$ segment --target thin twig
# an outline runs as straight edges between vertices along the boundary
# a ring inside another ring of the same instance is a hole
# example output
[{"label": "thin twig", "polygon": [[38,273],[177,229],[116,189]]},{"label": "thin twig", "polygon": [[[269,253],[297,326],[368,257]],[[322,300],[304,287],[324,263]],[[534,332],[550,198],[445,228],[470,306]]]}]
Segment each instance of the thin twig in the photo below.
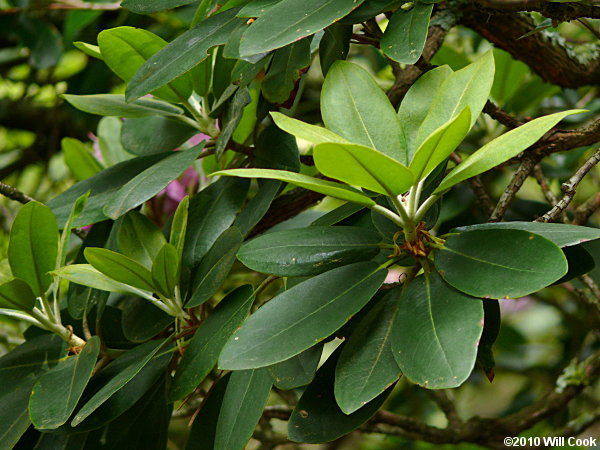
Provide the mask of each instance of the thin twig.
[{"label": "thin twig", "polygon": [[575,216],[572,224],[579,225],[585,225],[588,221],[591,216],[600,208],[600,193],[597,193],[591,197],[579,206],[575,211]]},{"label": "thin twig", "polygon": [[34,200],[33,198],[22,192],[14,187],[11,186],[4,183],[0,182],[0,193],[6,197],[24,204]]},{"label": "thin twig", "polygon": [[530,174],[534,167],[538,162],[538,158],[532,155],[526,155],[523,159],[520,166],[514,174],[512,179],[508,186],[502,194],[489,219],[490,222],[497,222],[501,220],[509,206],[526,179]]},{"label": "thin twig", "polygon": [[[557,204],[559,200],[557,196],[553,193],[543,172],[540,165],[538,163],[533,170],[533,174],[537,181],[547,202],[551,205]],[[568,219],[567,213],[563,211],[561,215],[561,220],[566,223]]]},{"label": "thin twig", "polygon": [[[487,192],[481,178],[477,175],[467,180],[471,187],[476,197],[476,202],[480,205],[486,216],[490,216],[494,210],[495,206],[491,198]],[[451,153],[451,158],[457,165],[462,163],[462,158],[455,152]]]},{"label": "thin twig", "polygon": [[517,128],[525,123],[521,121],[512,116],[494,103],[492,101],[488,100],[483,109],[483,112],[487,114],[491,117],[507,127],[507,128],[512,129]]}]

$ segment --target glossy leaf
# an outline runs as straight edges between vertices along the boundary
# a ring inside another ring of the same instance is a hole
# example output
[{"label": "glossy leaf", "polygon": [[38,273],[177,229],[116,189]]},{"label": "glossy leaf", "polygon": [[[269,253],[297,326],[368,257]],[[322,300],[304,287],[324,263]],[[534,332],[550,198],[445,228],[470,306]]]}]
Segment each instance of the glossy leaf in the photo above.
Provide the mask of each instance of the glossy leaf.
[{"label": "glossy leaf", "polygon": [[[457,291],[443,281],[437,273],[433,272],[414,279],[402,293],[392,331],[392,347],[396,360],[404,375],[413,382],[429,389],[442,389],[460,386],[469,376],[474,366],[477,353],[477,345],[483,330],[483,307],[481,301]],[[469,276],[476,278],[478,274],[471,272]]]},{"label": "glossy leaf", "polygon": [[318,344],[289,359],[268,367],[268,369],[273,379],[274,384],[278,389],[289,390],[294,389],[309,384],[313,379],[323,351],[323,345]]},{"label": "glossy leaf", "polygon": [[276,125],[283,130],[292,135],[315,144],[330,142],[350,143],[347,140],[325,128],[309,124],[290,117],[278,112],[270,112],[271,115]]},{"label": "glossy leaf", "polygon": [[240,45],[240,55],[244,57],[263,53],[289,44],[323,29],[346,15],[361,4],[365,0],[307,0],[301,3],[294,0],[283,0],[270,7],[254,22],[243,35]]},{"label": "glossy leaf", "polygon": [[157,335],[174,322],[175,318],[144,299],[133,297],[129,297],[123,303],[122,323],[121,324],[124,335],[129,341],[137,343],[142,343],[147,341]]},{"label": "glossy leaf", "polygon": [[447,175],[434,193],[443,192],[459,182],[480,174],[515,156],[533,144],[566,116],[583,112],[583,110],[569,110],[538,118],[508,132],[486,144],[469,157],[466,161],[460,164]]},{"label": "glossy leaf", "polygon": [[401,133],[400,125],[393,107],[385,94],[372,77],[366,70],[355,64],[343,61],[337,61],[331,67],[324,82],[321,97],[321,111],[324,122],[327,128],[353,143],[362,145],[376,149],[403,164],[407,164],[406,150],[400,139]]},{"label": "glossy leaf", "polygon": [[329,358],[317,372],[316,376],[312,383],[307,387],[292,414],[288,423],[288,439],[294,442],[314,443],[330,442],[354,430],[371,418],[381,406],[392,390],[387,391],[351,415],[344,414],[337,404],[334,395],[334,386],[335,370],[340,354],[339,348]]},{"label": "glossy leaf", "polygon": [[77,413],[71,423],[72,426],[76,426],[88,417],[135,377],[155,356],[164,345],[164,340],[159,340],[146,343],[135,348],[131,353],[139,357],[134,360],[132,364],[126,367],[103,386],[89,399]]},{"label": "glossy leaf", "polygon": [[114,280],[108,277],[96,269],[92,265],[86,264],[73,264],[61,268],[53,272],[58,276],[77,284],[91,287],[95,289],[112,292],[131,294],[139,294],[132,287]]},{"label": "glossy leaf", "polygon": [[170,244],[165,244],[158,253],[153,263],[151,272],[154,285],[159,288],[160,292],[168,298],[174,298],[175,287],[179,281],[179,261],[180,259],[176,248]]},{"label": "glossy leaf", "polygon": [[79,354],[60,361],[56,366],[42,376],[34,385],[29,402],[29,411],[32,422],[39,429],[56,429],[67,421],[74,410],[92,374],[100,349],[100,339],[95,335],[85,345]]},{"label": "glossy leaf", "polygon": [[[167,45],[166,41],[153,33],[144,29],[123,26],[102,31],[98,36],[98,44],[104,61],[110,69],[126,82],[130,81],[142,65],[154,54]],[[192,89],[191,78],[187,73],[166,86],[156,90],[153,94],[170,102],[178,103],[186,99],[191,95]]]},{"label": "glossy leaf", "polygon": [[518,298],[544,288],[560,278],[568,271],[567,263],[564,255],[555,244],[543,237],[523,230],[496,229],[470,231],[450,236],[436,256],[435,265],[446,282],[469,295],[485,298]]},{"label": "glossy leaf", "polygon": [[312,226],[307,228],[278,231],[266,234],[258,237],[243,245],[238,254],[238,259],[245,265],[251,269],[260,272],[280,276],[307,276],[320,274],[334,268],[355,262],[369,260],[378,254],[380,250],[379,245],[381,239],[377,233],[357,227],[329,227]]},{"label": "glossy leaf", "polygon": [[126,92],[127,101],[136,99],[165,85],[188,71],[208,57],[208,51],[212,48],[226,43],[230,33],[244,20],[234,16],[239,9],[233,9],[214,15],[195,26],[178,37],[148,59],[140,68],[129,82]]},{"label": "glossy leaf", "polygon": [[29,311],[33,309],[36,303],[36,298],[29,284],[19,278],[15,278],[0,284],[0,308],[15,309],[25,311]]},{"label": "glossy leaf", "polygon": [[129,152],[133,154],[143,156],[172,150],[178,147],[198,132],[198,130],[186,124],[168,117],[158,116],[149,116],[151,117],[135,118],[129,119],[123,123],[121,135],[121,141],[124,148]]},{"label": "glossy leaf", "polygon": [[171,226],[169,241],[169,243],[176,248],[180,260],[182,258],[187,228],[189,204],[189,196],[185,196],[180,202],[175,212]]},{"label": "glossy leaf", "polygon": [[141,264],[148,269],[151,269],[154,260],[158,253],[167,242],[161,230],[149,219],[137,211],[131,211],[123,217],[118,230],[117,237],[117,241],[120,252]]},{"label": "glossy leaf", "polygon": [[80,41],[75,41],[77,42],[73,42],[73,46],[75,47],[87,55],[98,59],[102,60],[102,55],[98,46]]},{"label": "glossy leaf", "polygon": [[417,62],[421,56],[425,43],[427,37],[430,19],[433,8],[432,4],[417,2],[408,12],[400,8],[393,14],[388,24],[380,44],[385,55],[402,64],[413,64]]},{"label": "glossy leaf", "polygon": [[66,137],[61,140],[61,147],[64,157],[66,163],[74,177],[79,181],[83,180],[92,176],[102,170],[102,166],[87,147],[80,141],[76,139]]},{"label": "glossy leaf", "polygon": [[52,278],[48,273],[55,268],[57,258],[59,239],[57,222],[50,208],[38,202],[31,201],[22,206],[14,220],[11,230],[8,246],[8,258],[13,276],[17,277],[27,282],[36,296],[43,295],[52,282]]},{"label": "glossy leaf", "polygon": [[86,260],[96,269],[112,279],[125,284],[147,291],[152,291],[155,289],[153,284],[151,272],[143,266],[135,261],[121,254],[107,249],[99,248],[93,248],[87,247],[84,252]]},{"label": "glossy leaf", "polygon": [[365,195],[354,189],[341,184],[323,180],[305,175],[292,172],[267,169],[230,169],[232,170],[221,171],[213,173],[212,175],[220,175],[241,177],[248,178],[261,178],[274,179],[282,181],[336,198],[360,204],[366,206],[370,206],[375,205],[373,201]]},{"label": "glossy leaf", "polygon": [[239,11],[238,16],[241,17],[255,18],[264,15],[270,8],[282,0],[252,0],[247,4]]},{"label": "glossy leaf", "polygon": [[313,153],[316,167],[323,174],[328,177],[334,178],[349,184],[359,186],[383,194],[391,196],[397,196],[407,191],[412,185],[414,181],[414,176],[410,169],[396,160],[374,149],[360,145],[335,143],[323,143],[316,146]]},{"label": "glossy leaf", "polygon": [[128,211],[138,206],[158,193],[163,189],[173,180],[183,173],[188,167],[192,165],[203,149],[204,144],[201,144],[189,150],[173,152],[159,162],[145,170],[136,176],[114,193],[103,210],[106,215],[114,219],[116,219]]},{"label": "glossy leaf", "polygon": [[449,157],[462,141],[465,137],[469,130],[471,117],[469,108],[467,105],[463,111],[438,129],[418,147],[408,168],[415,174],[416,180],[420,180],[427,177],[434,169]]},{"label": "glossy leaf", "polygon": [[235,256],[243,240],[243,236],[237,228],[233,227],[223,232],[217,239],[206,255],[203,258],[194,274],[192,293],[190,298],[186,305],[187,308],[195,307],[209,300],[217,291],[221,286],[227,277],[235,260]]},{"label": "glossy leaf", "polygon": [[453,229],[452,232],[461,232],[477,230],[502,229],[507,229],[522,230],[539,235],[551,241],[559,247],[566,247],[575,245],[600,238],[600,229],[567,224],[553,223],[527,222],[507,222],[489,223],[466,226]]},{"label": "glossy leaf", "polygon": [[263,409],[267,401],[272,384],[272,379],[267,369],[257,369],[233,372],[228,382],[219,415],[216,431],[214,450],[243,449],[251,437],[258,422],[262,415]]},{"label": "glossy leaf", "polygon": [[124,96],[119,94],[107,94],[79,95],[63,94],[64,99],[77,109],[92,114],[107,116],[115,116],[129,118],[135,118],[158,115],[165,116],[177,116],[183,114],[183,110],[169,103],[157,100],[146,98],[140,99],[130,102],[126,102]]},{"label": "glossy leaf", "polygon": [[184,265],[191,268],[197,265],[221,234],[231,225],[247,194],[249,183],[245,180],[227,178],[216,181],[202,191],[191,200],[189,207],[188,229],[186,233],[183,254]]},{"label": "glossy leaf", "polygon": [[411,161],[414,154],[417,149],[417,135],[420,126],[429,112],[432,102],[439,94],[439,89],[442,84],[453,72],[449,66],[444,65],[426,72],[418,78],[416,82],[410,87],[403,99],[398,110],[398,115],[407,151],[409,161]]},{"label": "glossy leaf", "polygon": [[382,283],[386,274],[386,270],[380,270],[375,262],[360,262],[331,270],[305,281],[278,295],[252,315],[226,344],[219,358],[219,367],[223,369],[238,370],[263,367],[289,359],[327,337],[339,328],[368,302]]},{"label": "glossy leaf", "polygon": [[473,63],[464,68],[449,75],[442,84],[433,99],[427,115],[419,128],[416,140],[417,147],[423,142],[437,129],[469,106],[471,114],[471,120],[470,127],[474,124],[488,99],[493,82],[494,74],[494,63],[493,52],[490,50]]},{"label": "glossy leaf", "polygon": [[270,66],[262,83],[262,92],[265,98],[270,102],[276,104],[281,104],[286,102],[290,96],[300,76],[310,64],[311,60],[310,42],[308,38],[304,38],[275,51]]},{"label": "glossy leaf", "polygon": [[345,414],[351,414],[358,410],[383,392],[400,377],[400,370],[394,356],[391,343],[392,327],[399,304],[401,289],[397,288],[388,293],[358,324],[343,348],[336,367],[334,392],[337,403]]},{"label": "glossy leaf", "polygon": [[247,285],[236,289],[228,294],[200,326],[192,338],[177,369],[174,380],[171,398],[177,400],[192,392],[202,381],[214,367],[222,348],[231,335],[240,325],[248,314],[254,298],[252,287]]}]

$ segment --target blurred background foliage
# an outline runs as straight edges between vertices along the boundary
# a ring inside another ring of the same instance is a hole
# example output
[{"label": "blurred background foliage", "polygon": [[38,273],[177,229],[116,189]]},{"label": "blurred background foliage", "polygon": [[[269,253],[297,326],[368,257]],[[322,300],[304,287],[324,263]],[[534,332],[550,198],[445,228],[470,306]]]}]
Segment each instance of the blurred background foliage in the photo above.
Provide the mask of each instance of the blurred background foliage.
[{"label": "blurred background foliage", "polygon": [[[194,3],[177,9],[147,16],[134,14],[111,3],[99,0],[88,2],[87,7],[107,9],[69,9],[80,2],[50,3],[46,0],[0,0],[0,179],[43,203],[62,192],[76,181],[86,178],[97,170],[133,156],[123,148],[119,138],[122,121],[116,118],[101,118],[76,111],[61,98],[61,94],[123,93],[126,85],[101,62],[76,49],[76,41],[96,45],[96,37],[102,30],[124,25],[145,28],[169,41],[190,26],[198,4]],[[583,287],[574,282],[551,287],[529,297],[501,302],[503,318],[499,339],[495,346],[496,365],[494,382],[490,384],[482,371],[475,371],[470,382],[452,392],[460,415],[502,416],[522,408],[551,387],[554,379],[576,355],[589,327],[583,307],[571,293]],[[591,112],[570,117],[573,127],[600,113],[600,98],[597,85],[567,90],[545,82],[523,63],[515,60],[506,52],[496,49],[496,77],[492,92],[494,102],[512,115],[527,118],[573,108],[585,108]],[[427,424],[445,426],[446,417],[437,408],[431,393],[401,379],[386,407],[390,411],[422,418]],[[456,26],[447,36],[443,45],[432,61],[436,65],[448,64],[456,71],[490,48],[490,44],[471,29]],[[472,190],[464,184],[449,192],[444,201],[438,228],[443,233],[456,224],[478,223],[486,220]],[[599,21],[554,23],[538,16],[539,33],[556,32],[584,58],[598,40]],[[435,448],[472,449],[474,445],[436,445],[411,442],[392,436],[352,434],[323,448],[354,449],[431,449]],[[597,145],[554,154],[545,158],[541,166],[551,191],[560,196],[560,186],[595,149]],[[319,96],[323,78],[317,54],[313,63],[302,79],[298,95],[293,106],[299,119],[314,123],[319,121]],[[549,205],[535,178],[529,177],[507,214],[506,220],[531,220],[548,210]],[[377,76],[382,87],[390,88],[395,80],[389,63],[375,47],[352,44],[348,59],[361,64]],[[485,114],[458,151],[465,155],[503,132],[504,127]],[[6,247],[11,223],[20,205],[2,196],[0,200],[0,281],[7,276]],[[22,342],[23,326],[0,315],[0,355]],[[506,187],[516,166],[509,166],[486,173],[482,181],[493,197],[497,198]],[[337,206],[337,201],[330,199],[280,225],[278,229],[300,227]],[[574,204],[579,205],[598,196],[600,169],[596,167],[578,188]],[[188,417],[172,421],[171,448],[180,448],[185,440]],[[600,393],[597,387],[574,401],[569,408],[595,410]],[[570,416],[565,412],[564,416],[530,431],[531,435],[552,435],[552,427],[564,427]],[[600,245],[596,242],[584,246],[597,263],[591,277],[600,284]],[[241,284],[253,276],[238,263],[230,280],[231,284]],[[167,211],[155,208],[153,218],[160,223],[165,223]],[[600,215],[597,211],[588,222],[588,226],[599,226]],[[208,173],[214,168],[215,162],[207,157],[203,165]],[[586,433],[600,438],[599,425]],[[198,166],[199,178],[203,184],[203,167]],[[584,348],[591,352],[594,344],[590,341]],[[381,27],[386,25],[386,17],[381,17]]]}]

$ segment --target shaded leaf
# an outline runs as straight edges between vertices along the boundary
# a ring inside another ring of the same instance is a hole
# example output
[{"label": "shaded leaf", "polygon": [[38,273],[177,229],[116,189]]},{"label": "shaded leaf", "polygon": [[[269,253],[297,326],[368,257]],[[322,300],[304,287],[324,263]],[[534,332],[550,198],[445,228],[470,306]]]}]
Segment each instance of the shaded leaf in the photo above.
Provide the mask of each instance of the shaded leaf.
[{"label": "shaded leaf", "polygon": [[119,250],[126,256],[138,262],[148,269],[151,269],[153,261],[159,252],[166,243],[166,240],[161,230],[149,219],[137,211],[130,211],[122,218],[117,235],[117,239]]},{"label": "shaded leaf", "polygon": [[167,243],[162,248],[157,255],[153,263],[151,272],[154,285],[159,288],[160,292],[168,298],[174,298],[175,292],[175,288],[179,281],[179,261],[180,259],[176,248],[172,245]]},{"label": "shaded leaf", "polygon": [[257,193],[240,212],[235,221],[233,226],[237,227],[244,236],[248,235],[254,227],[256,225],[257,225],[267,212],[273,200],[278,193],[281,187],[281,182],[273,180],[269,180],[262,183]]},{"label": "shaded leaf", "polygon": [[126,102],[124,96],[119,94],[105,94],[79,95],[63,94],[63,98],[73,106],[78,109],[87,113],[108,116],[114,116],[130,118],[135,118],[158,115],[167,116],[177,116],[183,114],[183,110],[169,103],[157,100],[146,98],[140,99],[130,102]]},{"label": "shaded leaf", "polygon": [[139,14],[149,14],[155,12],[174,8],[192,3],[196,0],[124,0],[121,5],[122,7]]},{"label": "shaded leaf", "polygon": [[147,291],[154,291],[154,286],[151,273],[148,269],[135,261],[119,253],[103,248],[91,248],[89,247],[84,250],[84,254],[87,261],[96,269],[112,279],[125,284]]},{"label": "shaded leaf", "polygon": [[257,168],[266,168],[280,170],[286,170],[296,172],[300,172],[300,162],[299,151],[296,140],[292,135],[280,129],[271,123],[260,134],[256,142],[254,153],[255,163]]},{"label": "shaded leaf", "polygon": [[392,15],[381,41],[381,48],[386,55],[397,62],[404,64],[413,64],[417,62],[421,56],[427,36],[431,14],[434,5],[418,2],[408,12],[400,8]]},{"label": "shaded leaf", "polygon": [[177,249],[177,253],[180,259],[182,258],[187,228],[189,205],[189,196],[186,195],[180,202],[175,212],[171,226],[169,241],[169,243]]},{"label": "shaded leaf", "polygon": [[334,62],[338,60],[345,60],[349,50],[350,44],[350,40],[352,33],[352,26],[338,23],[335,23],[326,28],[323,36],[319,44],[319,58],[322,72],[325,77],[329,69]]},{"label": "shaded leaf", "polygon": [[268,369],[273,379],[274,384],[278,389],[289,390],[294,389],[309,384],[314,378],[323,350],[323,345],[318,344],[289,359],[268,367]]},{"label": "shaded leaf", "polygon": [[262,82],[261,87],[263,95],[270,102],[276,104],[283,104],[288,100],[301,75],[310,64],[311,60],[310,39],[304,38],[275,51],[268,70],[265,77]]},{"label": "shaded leaf", "polygon": [[83,180],[92,176],[102,170],[102,166],[87,147],[79,140],[67,137],[61,140],[61,147],[64,157],[66,163],[74,177],[79,181]]},{"label": "shaded leaf", "polygon": [[29,284],[19,278],[15,278],[0,284],[0,308],[5,308],[26,311],[31,311],[35,306],[36,302],[36,298]]},{"label": "shaded leaf", "polygon": [[149,116],[151,117],[135,118],[129,119],[123,123],[121,135],[121,141],[124,148],[131,153],[142,156],[163,152],[175,149],[197,133],[197,129],[193,128],[188,125],[176,120],[161,116]]}]

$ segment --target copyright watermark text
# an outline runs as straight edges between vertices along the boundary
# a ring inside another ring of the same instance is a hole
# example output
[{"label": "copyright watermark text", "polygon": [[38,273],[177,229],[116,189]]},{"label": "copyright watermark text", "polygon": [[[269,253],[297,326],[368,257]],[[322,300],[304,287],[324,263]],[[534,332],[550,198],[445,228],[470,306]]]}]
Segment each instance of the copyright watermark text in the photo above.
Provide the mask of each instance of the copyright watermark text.
[{"label": "copyright watermark text", "polygon": [[585,447],[590,448],[598,445],[598,438],[556,437],[504,437],[504,445],[508,447],[526,447],[524,446],[532,447],[539,446],[550,447],[548,446],[557,447],[562,446]]}]

